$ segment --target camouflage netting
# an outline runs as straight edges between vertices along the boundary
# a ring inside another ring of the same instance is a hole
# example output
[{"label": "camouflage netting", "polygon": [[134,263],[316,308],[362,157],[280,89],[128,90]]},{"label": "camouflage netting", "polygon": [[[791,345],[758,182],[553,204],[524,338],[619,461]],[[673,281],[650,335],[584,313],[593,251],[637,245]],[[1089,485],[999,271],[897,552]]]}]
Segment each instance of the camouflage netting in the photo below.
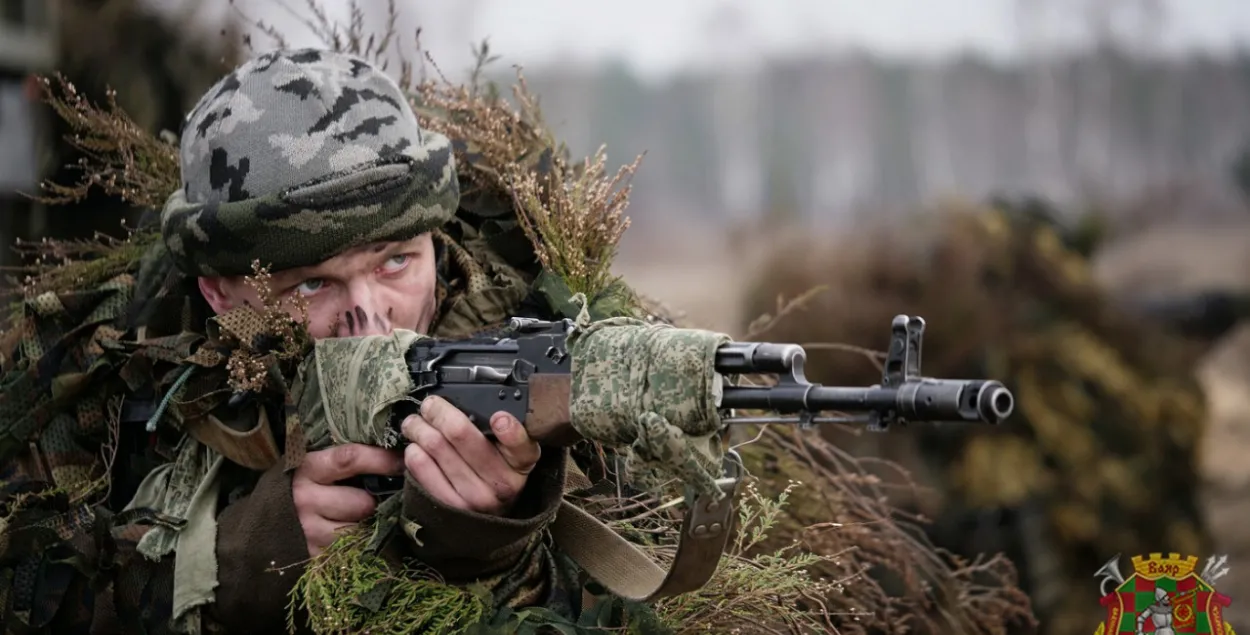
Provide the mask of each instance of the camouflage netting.
[{"label": "camouflage netting", "polygon": [[[930,377],[996,377],[1014,391],[1017,401],[1016,413],[999,428],[912,426],[905,432],[855,438],[833,431],[827,438],[903,462],[933,494],[894,500],[936,518],[927,531],[936,545],[964,555],[1004,551],[1019,568],[1042,628],[1048,635],[1088,634],[1100,618],[1096,572],[1110,557],[1164,551],[1206,556],[1209,542],[1197,505],[1196,453],[1204,420],[1202,395],[1190,374],[1197,350],[1113,310],[1096,289],[1082,254],[1092,248],[1078,231],[1062,232],[1052,220],[1020,210],[948,208],[899,225],[869,227],[838,243],[818,245],[799,239],[778,241],[761,268],[747,303],[747,314],[769,310],[778,293],[789,297],[821,284],[828,289],[768,331],[769,339],[804,343],[832,341],[879,349],[894,314],[922,315],[927,322],[922,372]],[[844,350],[815,351],[808,359],[807,374],[811,381],[862,385],[881,381],[875,359]]]},{"label": "camouflage netting", "polygon": [[[766,430],[743,450],[756,476],[742,500],[741,531],[712,582],[701,591],[655,604],[661,623],[676,632],[838,631],[844,633],[1007,633],[1009,624],[1030,623],[1028,604],[1015,588],[1014,569],[1000,559],[970,562],[941,555],[884,498],[883,483],[862,464],[820,438],[785,427]],[[412,65],[399,69],[422,124],[453,139],[463,197],[456,218],[435,235],[444,250],[435,336],[458,337],[480,331],[518,313],[576,317],[575,293],[587,296],[590,318],[655,317],[659,309],[609,273],[617,242],[629,223],[623,214],[629,191],[624,184],[637,162],[609,176],[603,152],[583,162],[572,162],[540,118],[536,102],[519,80],[510,103],[488,85],[413,80]],[[176,335],[194,321],[189,289],[162,252],[156,227],[141,227],[123,240],[41,244],[13,316],[10,344],[44,326],[43,316],[64,314],[56,327],[63,330],[88,318],[95,327],[74,334],[72,359],[82,378],[103,370],[122,352],[100,346],[119,335],[104,325],[139,297],[171,327],[148,361],[127,363],[134,379],[154,373],[158,362],[183,359],[202,339]],[[468,623],[485,614],[481,589],[458,590],[412,572],[387,572],[365,531],[348,535],[310,564],[291,603],[309,609],[319,632],[410,632],[416,628]],[[121,110],[97,107],[78,98],[69,85],[48,81],[49,97],[66,120],[75,125],[94,161],[79,187],[98,187],[142,206],[164,200],[179,181],[175,148],[132,124]],[[680,490],[619,496],[617,459],[603,447],[585,443],[574,451],[600,468],[589,476],[608,483],[579,500],[664,562],[672,557],[679,506],[664,504]],[[208,337],[237,346],[232,356],[204,354],[193,362],[213,370],[193,376],[154,376],[158,386],[205,395],[209,384],[229,375],[232,388],[263,388],[305,345],[299,337],[280,329],[267,333],[279,348],[251,351],[250,337],[223,330]],[[320,21],[313,25],[329,46],[374,59],[398,45],[393,33],[365,34],[356,20],[347,32]],[[603,599],[583,616],[583,625],[627,614],[635,631],[660,632],[641,609]],[[76,498],[108,491],[99,478],[106,455],[73,457],[90,489],[60,494]],[[537,609],[504,609],[493,620],[522,633],[519,623],[554,618]],[[83,409],[76,424],[99,434],[106,408]],[[55,403],[8,403],[28,410],[31,430],[47,425],[41,414]],[[775,340],[785,334],[770,331],[760,336]],[[74,397],[72,382],[60,398]]]}]

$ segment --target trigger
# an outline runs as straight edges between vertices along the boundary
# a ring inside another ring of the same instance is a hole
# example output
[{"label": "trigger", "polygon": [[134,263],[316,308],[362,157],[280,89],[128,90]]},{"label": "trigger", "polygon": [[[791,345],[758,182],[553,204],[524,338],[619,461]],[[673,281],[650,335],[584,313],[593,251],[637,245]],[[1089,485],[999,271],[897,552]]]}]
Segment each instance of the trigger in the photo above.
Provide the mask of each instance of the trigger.
[{"label": "trigger", "polygon": [[380,500],[403,490],[404,481],[402,477],[371,475],[360,475],[339,482],[338,484],[364,490]]}]

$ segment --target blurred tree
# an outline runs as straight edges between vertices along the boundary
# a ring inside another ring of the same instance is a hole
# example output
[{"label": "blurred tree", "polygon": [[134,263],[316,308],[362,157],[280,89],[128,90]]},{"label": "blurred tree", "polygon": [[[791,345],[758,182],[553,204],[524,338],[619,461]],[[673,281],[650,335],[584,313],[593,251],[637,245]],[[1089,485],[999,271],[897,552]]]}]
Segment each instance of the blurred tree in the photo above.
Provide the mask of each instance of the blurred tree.
[{"label": "blurred tree", "polygon": [[769,159],[766,183],[764,219],[767,226],[780,228],[793,226],[803,220],[803,211],[795,190],[796,180],[793,169],[794,158],[786,153],[773,151]]},{"label": "blurred tree", "polygon": [[[141,127],[154,133],[164,130],[179,132],[183,116],[212,84],[239,61],[240,51],[230,25],[219,36],[196,36],[189,25],[170,23],[137,0],[65,0],[59,3],[57,18],[59,48],[55,67],[89,100],[103,105],[109,87],[117,92],[118,103]],[[19,238],[36,240],[47,235],[62,238],[87,237],[98,231],[119,236],[123,218],[133,222],[139,211],[118,200],[96,192],[75,204],[46,208],[28,199],[18,199],[0,221],[0,235],[7,241]],[[80,156],[63,142],[70,129],[58,117],[48,116],[50,124],[40,140],[40,170],[44,178],[58,182],[74,182],[79,176],[72,167]],[[0,265],[16,265],[16,255],[5,248]]]},{"label": "blurred tree", "polygon": [[1248,204],[1250,204],[1250,143],[1248,143],[1245,148],[1234,160],[1232,166],[1232,174],[1233,182],[1245,199]]},{"label": "blurred tree", "polygon": [[905,65],[893,64],[883,64],[878,74],[881,115],[877,120],[876,136],[880,140],[877,178],[879,191],[886,205],[899,204],[903,205],[920,197],[914,143],[916,133],[911,90],[911,69]]}]

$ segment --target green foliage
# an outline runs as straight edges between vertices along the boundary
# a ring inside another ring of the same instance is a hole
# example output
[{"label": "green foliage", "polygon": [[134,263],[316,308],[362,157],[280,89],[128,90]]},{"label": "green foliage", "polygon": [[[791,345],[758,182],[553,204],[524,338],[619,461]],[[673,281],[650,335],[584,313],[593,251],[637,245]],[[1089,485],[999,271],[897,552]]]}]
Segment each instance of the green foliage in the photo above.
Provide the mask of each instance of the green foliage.
[{"label": "green foliage", "polygon": [[496,613],[492,619],[472,626],[463,631],[463,635],[546,635],[554,633],[561,635],[580,635],[594,633],[614,633],[624,635],[674,635],[669,627],[657,620],[654,613],[646,606],[604,594],[597,596],[594,604],[584,609],[578,619],[572,620],[550,610],[540,607],[532,607],[516,610],[505,607]]},{"label": "green foliage", "polygon": [[160,237],[156,232],[137,232],[123,242],[100,236],[97,241],[66,241],[17,244],[17,251],[31,253],[36,262],[23,270],[28,274],[19,290],[28,296],[50,291],[67,291],[72,289],[93,288],[120,274],[133,272],[135,265],[143,255]]},{"label": "green foliage", "polygon": [[712,632],[721,633],[750,632],[762,622],[779,631],[801,632],[822,631],[829,626],[823,605],[809,601],[831,592],[834,584],[827,580],[813,578],[812,569],[827,558],[807,550],[797,540],[778,548],[766,549],[764,543],[782,519],[792,491],[801,484],[792,480],[774,499],[761,493],[752,480],[746,486],[739,502],[737,534],[709,584],[695,592],[663,600],[656,606],[663,622],[680,633]]},{"label": "green foliage", "polygon": [[453,634],[465,633],[468,626],[479,622],[486,613],[488,601],[479,592],[442,583],[423,570],[413,567],[397,572],[392,571],[382,557],[367,549],[371,531],[363,525],[344,534],[322,553],[311,560],[295,585],[288,608],[288,630],[295,633],[299,609],[306,611],[311,629],[318,635],[334,635],[366,632],[378,635],[397,635],[425,632]]},{"label": "green foliage", "polygon": [[437,633],[441,635],[517,635],[558,633],[568,635],[609,632],[627,635],[666,635],[674,632],[647,605],[623,600],[603,593],[574,620],[539,606],[516,609],[505,606],[492,610],[493,601],[488,590],[472,586],[465,588],[449,585],[418,565],[395,572],[374,549],[376,525],[367,523],[342,534],[327,550],[310,560],[296,584],[288,606],[287,631],[296,632],[298,617],[306,611],[309,626],[316,635],[339,635],[362,632],[388,634]]}]

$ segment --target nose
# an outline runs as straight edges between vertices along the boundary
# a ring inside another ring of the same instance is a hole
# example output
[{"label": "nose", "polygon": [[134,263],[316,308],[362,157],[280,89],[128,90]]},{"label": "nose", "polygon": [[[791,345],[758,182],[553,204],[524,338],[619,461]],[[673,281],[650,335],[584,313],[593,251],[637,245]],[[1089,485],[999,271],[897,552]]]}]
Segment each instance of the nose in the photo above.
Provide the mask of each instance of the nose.
[{"label": "nose", "polygon": [[355,280],[347,285],[348,292],[346,305],[342,318],[343,330],[350,336],[381,335],[389,334],[391,329],[388,321],[381,317],[386,313],[377,306],[378,297],[368,280]]}]

